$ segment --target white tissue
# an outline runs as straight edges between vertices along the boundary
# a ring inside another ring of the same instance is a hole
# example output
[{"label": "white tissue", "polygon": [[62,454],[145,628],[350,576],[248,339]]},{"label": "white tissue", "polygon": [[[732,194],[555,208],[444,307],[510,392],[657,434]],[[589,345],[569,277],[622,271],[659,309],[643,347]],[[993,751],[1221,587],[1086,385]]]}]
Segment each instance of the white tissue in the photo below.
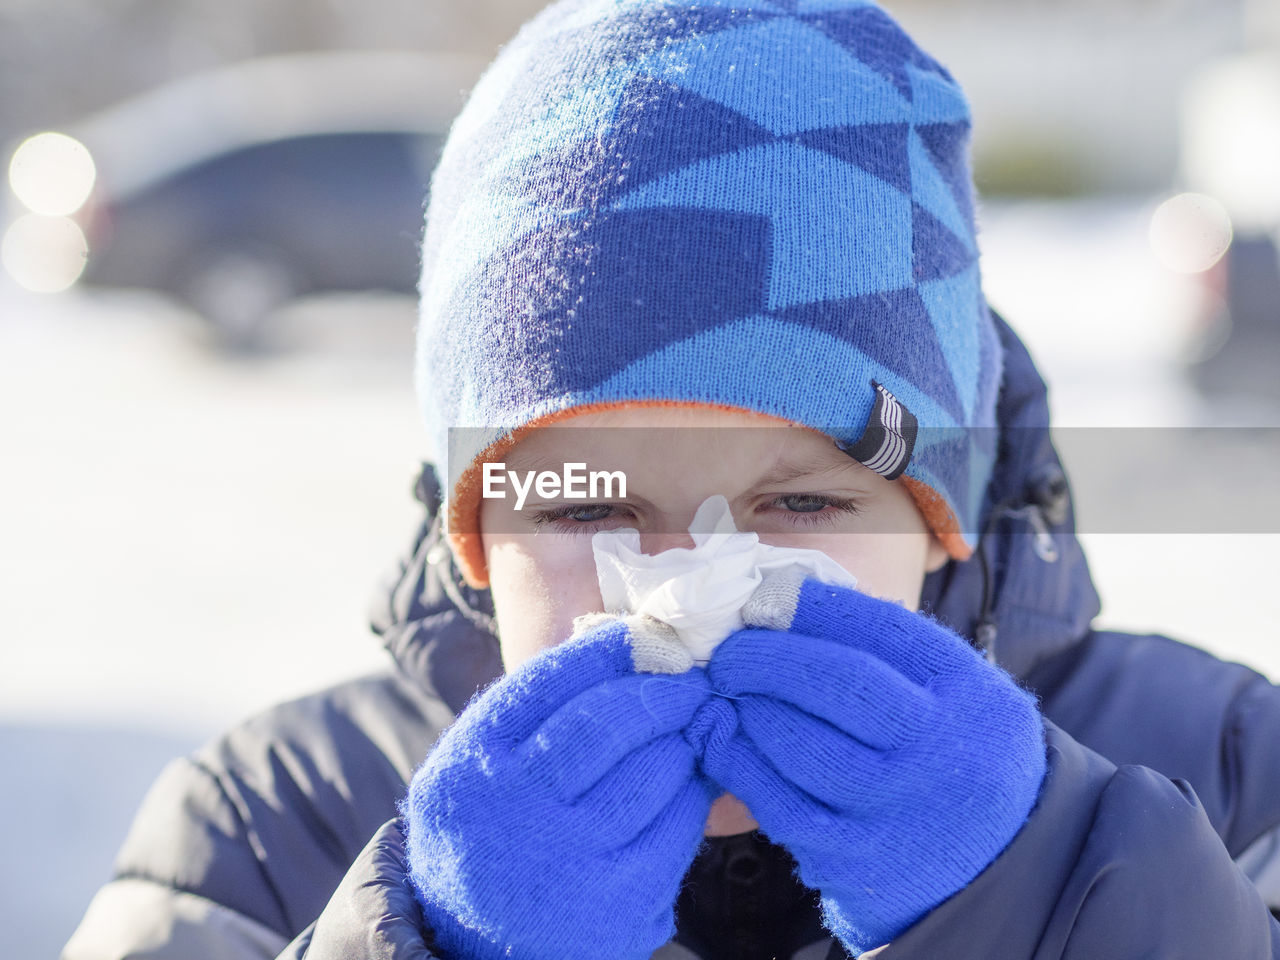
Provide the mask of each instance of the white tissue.
[{"label": "white tissue", "polygon": [[739,612],[767,573],[794,570],[834,585],[855,587],[856,578],[828,556],[818,550],[778,547],[762,543],[755,533],[737,531],[726,497],[717,494],[700,504],[689,529],[695,548],[673,548],[651,556],[641,553],[639,531],[629,528],[597,532],[591,539],[603,604],[608,613],[649,615],[671,626],[696,661],[706,661],[721,641],[744,625]]}]

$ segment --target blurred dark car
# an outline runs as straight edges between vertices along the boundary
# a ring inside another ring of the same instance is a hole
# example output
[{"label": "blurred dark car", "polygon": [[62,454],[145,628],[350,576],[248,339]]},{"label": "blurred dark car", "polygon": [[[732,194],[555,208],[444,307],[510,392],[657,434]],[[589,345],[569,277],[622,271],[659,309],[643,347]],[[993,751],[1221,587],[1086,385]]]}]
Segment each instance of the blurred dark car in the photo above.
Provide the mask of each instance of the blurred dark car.
[{"label": "blurred dark car", "polygon": [[99,207],[91,238],[91,251],[82,282],[101,285],[147,287],[173,294],[215,325],[227,340],[244,344],[253,340],[270,311],[300,295],[318,292],[381,289],[410,293],[415,283],[423,196],[439,143],[438,137],[401,132],[359,132],[298,136],[232,150],[181,170],[129,196],[109,199]]},{"label": "blurred dark car", "polygon": [[1193,381],[1207,397],[1237,406],[1233,412],[1271,423],[1280,404],[1280,374],[1276,374],[1280,350],[1280,50],[1272,43],[1206,63],[1189,82],[1181,97],[1180,167],[1186,184],[1219,200],[1233,223],[1234,239],[1222,260],[1205,278],[1216,305],[1214,330],[1208,346],[1190,372]]},{"label": "blurred dark car", "polygon": [[213,325],[223,345],[249,348],[257,343],[272,312],[297,296],[330,291],[384,290],[411,293],[416,285],[424,198],[445,132],[480,66],[467,58],[390,52],[294,55],[250,62],[184,80],[112,109],[67,131],[87,147],[98,169],[92,198],[75,216],[87,236],[89,251],[82,284],[152,288],[177,297]]}]

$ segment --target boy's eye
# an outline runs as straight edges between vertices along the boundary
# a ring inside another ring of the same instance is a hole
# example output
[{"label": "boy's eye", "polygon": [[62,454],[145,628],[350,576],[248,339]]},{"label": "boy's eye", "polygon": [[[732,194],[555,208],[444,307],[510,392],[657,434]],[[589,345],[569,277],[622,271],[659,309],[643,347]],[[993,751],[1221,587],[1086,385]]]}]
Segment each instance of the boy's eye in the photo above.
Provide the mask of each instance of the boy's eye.
[{"label": "boy's eye", "polygon": [[850,499],[817,494],[800,493],[780,495],[774,498],[765,505],[766,510],[771,507],[776,508],[776,512],[787,518],[786,522],[794,526],[803,526],[835,523],[841,514],[857,515],[860,511],[857,501]]},{"label": "boy's eye", "polygon": [[816,512],[831,504],[830,498],[809,494],[796,494],[779,497],[776,502],[783,504],[791,512],[809,513]]},{"label": "boy's eye", "polygon": [[556,514],[558,518],[572,519],[577,522],[594,522],[611,515],[614,508],[607,504],[592,504],[588,505],[560,508],[549,512]]},{"label": "boy's eye", "polygon": [[533,522],[540,526],[546,525],[567,532],[595,531],[596,526],[620,514],[617,505],[605,503],[569,505],[537,511],[532,515]]},{"label": "boy's eye", "polygon": [[[565,505],[534,511],[530,517],[537,526],[568,533],[591,533],[621,524],[635,524],[635,519],[625,505],[608,503],[590,503]],[[794,526],[804,526],[835,523],[841,514],[857,515],[860,511],[858,503],[854,500],[819,494],[798,493],[775,496],[763,505],[762,512],[787,519],[781,521]]]}]

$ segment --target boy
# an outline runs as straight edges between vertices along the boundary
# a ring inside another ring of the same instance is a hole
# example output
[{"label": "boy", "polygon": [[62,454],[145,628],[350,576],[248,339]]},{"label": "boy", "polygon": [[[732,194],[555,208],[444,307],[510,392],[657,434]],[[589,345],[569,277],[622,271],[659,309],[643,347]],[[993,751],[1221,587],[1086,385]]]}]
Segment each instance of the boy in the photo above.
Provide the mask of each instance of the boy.
[{"label": "boy", "polygon": [[[84,956],[795,957],[983,958],[1280,957],[1272,850],[1280,833],[1280,695],[1263,677],[1164,639],[1092,632],[1098,602],[1074,537],[1066,487],[1048,437],[1044,389],[1017,338],[987,310],[978,285],[964,101],[952,79],[875,6],[856,0],[702,2],[569,0],[544,10],[498,58],[456,124],[434,182],[424,255],[419,379],[444,489],[427,472],[419,489],[431,517],[378,622],[400,670],[278,708],[164,774],[66,957]],[[637,617],[601,617],[590,533],[634,527],[647,554],[685,545],[695,508],[717,493],[763,542],[821,550],[858,578],[857,590],[784,576],[766,580],[743,610],[745,624],[698,665],[661,626]],[[521,474],[573,462],[627,476],[627,495],[583,502],[538,491],[526,504],[483,496],[486,463]]]}]

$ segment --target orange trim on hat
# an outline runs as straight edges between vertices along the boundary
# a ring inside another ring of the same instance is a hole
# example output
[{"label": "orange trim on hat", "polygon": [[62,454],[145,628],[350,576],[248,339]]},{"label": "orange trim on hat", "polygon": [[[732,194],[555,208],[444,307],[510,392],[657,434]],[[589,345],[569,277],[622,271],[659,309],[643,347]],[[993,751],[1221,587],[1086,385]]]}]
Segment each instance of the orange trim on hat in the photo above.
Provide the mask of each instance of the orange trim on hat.
[{"label": "orange trim on hat", "polygon": [[907,488],[929,527],[951,557],[959,561],[967,560],[973,555],[973,549],[965,540],[955,513],[945,499],[930,486],[917,479],[903,475],[898,478]]},{"label": "orange trim on hat", "polygon": [[[660,400],[655,399],[599,402],[571,407],[539,417],[515,429],[511,433],[486,447],[462,473],[449,498],[447,539],[452,548],[465,582],[474,589],[482,589],[488,586],[487,566],[479,526],[479,513],[484,463],[500,461],[527,433],[583,414],[615,410],[657,408],[711,409],[751,416],[774,424],[800,427],[827,436],[810,426],[758,411],[727,404],[708,402]],[[931,487],[903,475],[904,482],[929,526],[938,537],[949,555],[959,560],[967,560],[973,551],[963,539],[956,516],[944,499]]]}]

